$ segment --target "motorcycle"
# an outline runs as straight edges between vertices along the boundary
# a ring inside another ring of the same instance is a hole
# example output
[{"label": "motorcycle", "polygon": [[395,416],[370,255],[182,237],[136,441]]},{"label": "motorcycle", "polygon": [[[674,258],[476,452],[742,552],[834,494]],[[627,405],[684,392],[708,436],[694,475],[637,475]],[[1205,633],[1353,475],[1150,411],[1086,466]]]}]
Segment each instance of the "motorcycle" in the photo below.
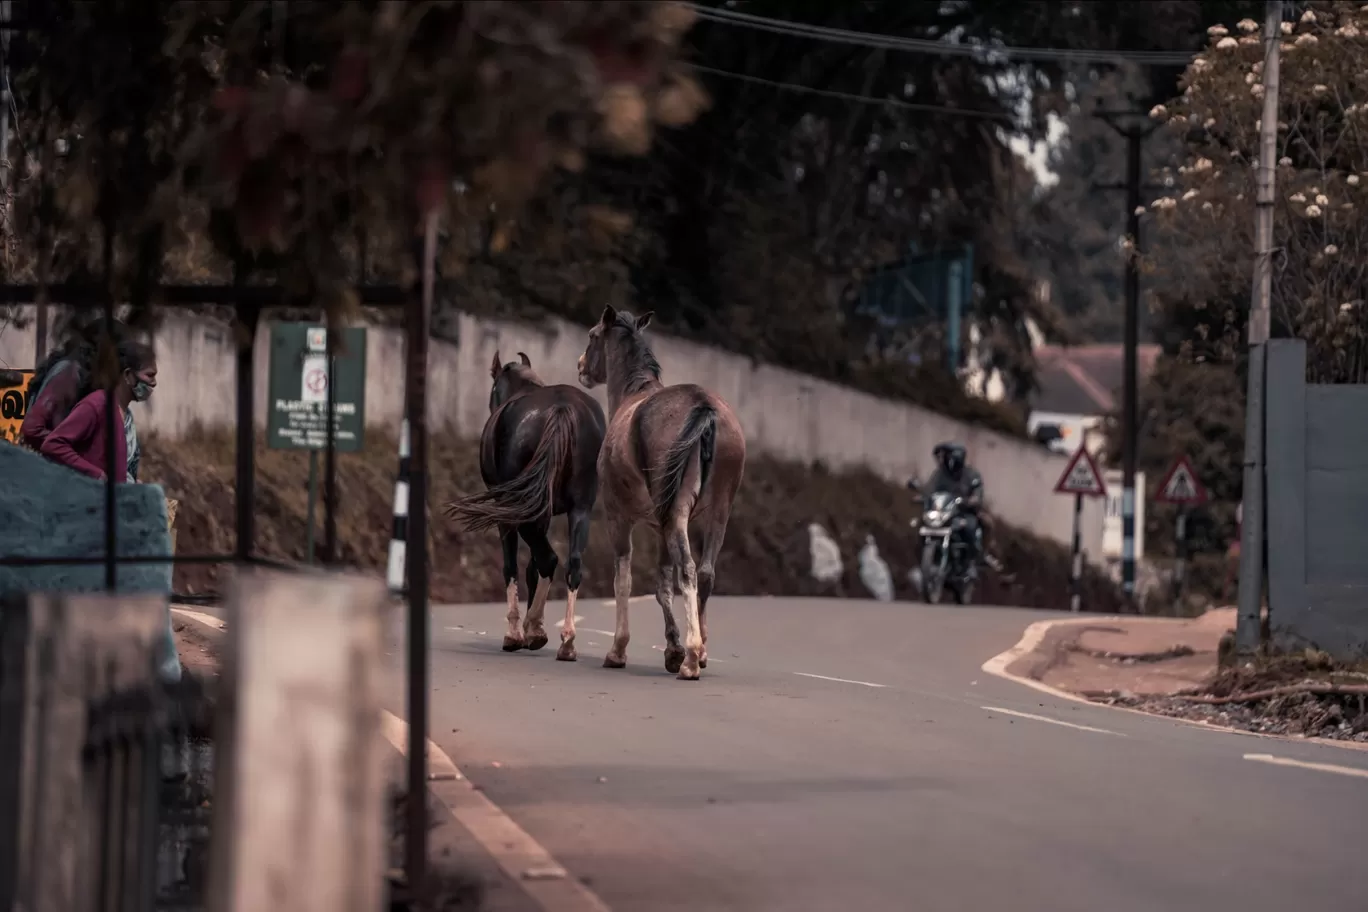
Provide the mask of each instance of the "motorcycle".
[{"label": "motorcycle", "polygon": [[921,542],[921,553],[919,571],[919,586],[924,602],[938,605],[945,589],[949,589],[957,604],[969,604],[972,600],[977,571],[971,543],[964,536],[964,525],[960,511],[961,499],[944,491],[923,496],[923,512],[921,518],[910,523],[918,532]]}]

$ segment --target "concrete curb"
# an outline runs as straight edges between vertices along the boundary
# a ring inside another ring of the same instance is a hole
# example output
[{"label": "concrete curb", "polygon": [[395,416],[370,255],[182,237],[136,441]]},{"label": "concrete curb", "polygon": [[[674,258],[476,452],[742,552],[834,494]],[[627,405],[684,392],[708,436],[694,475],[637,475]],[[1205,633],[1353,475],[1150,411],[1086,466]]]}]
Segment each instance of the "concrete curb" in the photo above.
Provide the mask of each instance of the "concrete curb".
[{"label": "concrete curb", "polygon": [[[455,822],[465,829],[527,897],[545,912],[612,912],[609,906],[555,860],[553,856],[485,795],[474,787],[440,746],[429,739],[427,745],[429,764],[428,792],[440,802]],[[406,756],[408,725],[406,721],[387,711],[383,711],[381,727],[385,739],[402,755]],[[191,609],[172,606],[172,613],[204,628],[216,639],[225,636],[226,624],[222,619]]]},{"label": "concrete curb", "polygon": [[[1119,712],[1130,713],[1152,719],[1161,719],[1211,732],[1261,738],[1293,743],[1311,743],[1360,752],[1368,751],[1368,745],[1316,737],[1299,737],[1251,731],[1173,716],[1151,713],[1135,708],[1096,702],[1080,695],[1051,686],[1013,668],[1037,656],[1036,651],[1051,632],[1060,627],[1090,627],[1121,622],[1129,624],[1172,621],[1168,618],[1123,616],[1098,616],[1037,621],[1029,625],[1017,644],[984,662],[981,667],[982,671],[1059,699]],[[1049,657],[1038,657],[1045,667],[1049,667]],[[1045,673],[1042,667],[1035,674]]]}]

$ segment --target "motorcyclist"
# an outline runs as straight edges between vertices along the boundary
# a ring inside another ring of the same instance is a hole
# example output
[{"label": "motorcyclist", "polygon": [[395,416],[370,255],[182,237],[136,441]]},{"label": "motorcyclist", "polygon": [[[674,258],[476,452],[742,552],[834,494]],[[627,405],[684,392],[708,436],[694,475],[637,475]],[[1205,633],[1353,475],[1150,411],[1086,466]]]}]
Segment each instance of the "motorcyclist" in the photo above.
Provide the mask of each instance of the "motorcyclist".
[{"label": "motorcyclist", "polygon": [[943,442],[934,448],[933,455],[937,461],[937,467],[927,484],[928,493],[948,493],[959,498],[964,533],[974,550],[974,566],[980,559],[996,570],[1000,568],[999,563],[985,550],[986,524],[982,511],[984,504],[984,484],[981,474],[967,463],[965,446],[952,442]]}]

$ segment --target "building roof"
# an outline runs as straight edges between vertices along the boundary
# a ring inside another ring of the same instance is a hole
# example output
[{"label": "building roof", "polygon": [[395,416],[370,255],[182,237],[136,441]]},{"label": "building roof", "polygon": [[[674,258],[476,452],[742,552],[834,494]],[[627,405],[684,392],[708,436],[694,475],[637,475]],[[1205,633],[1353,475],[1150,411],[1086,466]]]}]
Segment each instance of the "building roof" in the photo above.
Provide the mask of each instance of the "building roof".
[{"label": "building roof", "polygon": [[[1036,381],[1039,387],[1029,399],[1032,410],[1085,415],[1104,415],[1117,411],[1120,407],[1124,368],[1124,346],[1111,344],[1095,344],[1069,347],[1044,345],[1035,350],[1037,365]],[[1137,351],[1137,364],[1139,379],[1142,384],[1152,371],[1160,350],[1159,345],[1139,345]]]}]

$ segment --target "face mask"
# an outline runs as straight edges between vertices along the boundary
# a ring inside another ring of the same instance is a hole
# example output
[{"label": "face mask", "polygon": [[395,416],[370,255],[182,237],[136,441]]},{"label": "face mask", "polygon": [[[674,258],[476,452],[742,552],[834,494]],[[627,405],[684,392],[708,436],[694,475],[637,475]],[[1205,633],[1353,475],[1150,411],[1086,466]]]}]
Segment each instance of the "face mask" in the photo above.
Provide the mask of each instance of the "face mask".
[{"label": "face mask", "polygon": [[152,388],[150,384],[137,378],[132,385],[132,400],[138,402],[144,402],[148,400],[152,393]]}]

